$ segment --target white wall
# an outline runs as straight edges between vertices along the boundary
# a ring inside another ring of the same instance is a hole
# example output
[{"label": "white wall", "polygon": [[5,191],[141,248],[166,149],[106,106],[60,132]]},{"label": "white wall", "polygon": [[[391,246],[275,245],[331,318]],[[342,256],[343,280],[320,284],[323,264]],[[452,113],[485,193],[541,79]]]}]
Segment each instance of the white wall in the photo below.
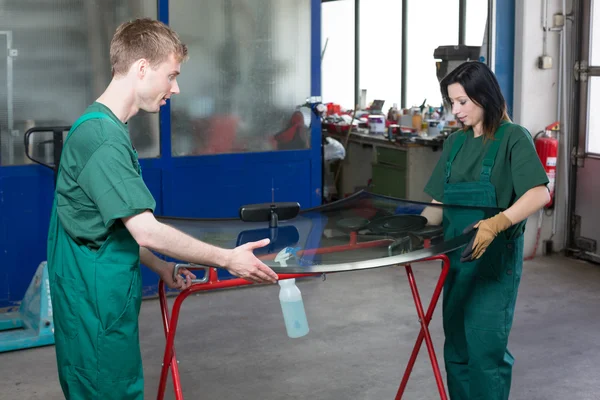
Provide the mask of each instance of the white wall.
[{"label": "white wall", "polygon": [[[542,55],[543,45],[542,13],[544,1],[516,1],[515,21],[514,106],[513,118],[515,122],[524,126],[534,135],[548,125],[555,121],[560,119],[557,109],[558,104],[559,50],[560,37],[558,32],[547,32],[547,54],[552,57],[552,68],[543,70],[537,67],[537,58]],[[557,217],[556,226],[556,231],[552,239],[555,251],[563,249],[566,235],[566,207],[564,198],[562,194],[556,196],[556,203],[554,211],[551,215],[545,214],[542,219],[541,234],[536,254],[542,254],[543,241],[551,238],[553,227],[553,219]],[[528,219],[525,241],[525,257],[533,254],[539,221],[538,215],[533,215]],[[562,0],[548,0],[548,26],[553,27],[552,16],[556,13],[562,12]],[[565,193],[565,178],[560,172],[561,168],[557,166],[559,173],[557,180],[557,193]],[[567,12],[570,12],[570,0],[567,3]],[[564,140],[560,140],[560,145],[564,146]],[[567,27],[571,27],[569,22]]]}]

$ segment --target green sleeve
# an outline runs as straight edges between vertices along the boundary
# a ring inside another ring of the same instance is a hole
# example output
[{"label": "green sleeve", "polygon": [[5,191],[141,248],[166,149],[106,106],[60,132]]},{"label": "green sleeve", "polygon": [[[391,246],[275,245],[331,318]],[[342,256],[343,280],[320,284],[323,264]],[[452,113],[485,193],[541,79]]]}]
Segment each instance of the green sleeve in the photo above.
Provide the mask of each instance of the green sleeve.
[{"label": "green sleeve", "polygon": [[537,186],[548,184],[549,180],[535,149],[531,134],[524,128],[517,125],[515,131],[511,136],[512,141],[510,151],[510,165],[512,178],[516,199],[520,197],[529,190]]},{"label": "green sleeve", "polygon": [[94,152],[81,171],[78,177],[77,182],[86,194],[94,203],[97,207],[105,226],[109,227],[116,219],[141,213],[146,210],[155,210],[155,200],[134,165],[134,160],[131,153],[124,144],[106,142]]},{"label": "green sleeve", "polygon": [[442,153],[439,160],[434,169],[431,176],[424,189],[424,192],[429,195],[436,201],[443,202],[444,187],[445,181],[445,168],[454,139],[455,134],[453,134],[444,141]]}]

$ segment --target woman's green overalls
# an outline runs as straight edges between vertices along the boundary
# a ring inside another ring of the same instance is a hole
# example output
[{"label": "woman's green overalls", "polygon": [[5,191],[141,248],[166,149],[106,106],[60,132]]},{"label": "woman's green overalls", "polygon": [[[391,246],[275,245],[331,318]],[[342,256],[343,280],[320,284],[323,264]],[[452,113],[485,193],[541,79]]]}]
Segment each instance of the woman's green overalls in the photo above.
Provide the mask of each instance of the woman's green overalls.
[{"label": "woman's green overalls", "polygon": [[[507,348],[509,334],[512,324],[518,288],[522,271],[523,243],[522,226],[516,226],[498,235],[480,259],[465,263],[460,262],[461,249],[450,253],[451,267],[444,287],[443,304],[443,324],[445,335],[444,355],[450,398],[454,400],[493,400],[508,399],[512,367],[514,360]],[[444,211],[444,226],[446,239],[460,235],[467,226],[479,220],[493,216],[482,207],[497,207],[495,186],[489,181],[500,143],[504,136],[502,125],[497,132],[484,158],[479,181],[449,184],[453,162],[465,140],[467,133],[461,133],[454,143],[447,163],[443,203],[450,205],[480,206],[481,210],[446,207]]]},{"label": "woman's green overalls", "polygon": [[[60,384],[67,399],[97,400],[114,399],[143,399],[143,373],[138,334],[138,316],[141,304],[141,280],[139,260],[139,246],[120,221],[116,222],[114,230],[98,251],[93,251],[72,239],[63,227],[58,212],[56,192],[51,217],[48,242],[48,263],[55,328],[56,351]],[[81,123],[93,118],[111,118],[102,113],[90,113],[82,116],[72,127],[65,141],[65,145]]]}]

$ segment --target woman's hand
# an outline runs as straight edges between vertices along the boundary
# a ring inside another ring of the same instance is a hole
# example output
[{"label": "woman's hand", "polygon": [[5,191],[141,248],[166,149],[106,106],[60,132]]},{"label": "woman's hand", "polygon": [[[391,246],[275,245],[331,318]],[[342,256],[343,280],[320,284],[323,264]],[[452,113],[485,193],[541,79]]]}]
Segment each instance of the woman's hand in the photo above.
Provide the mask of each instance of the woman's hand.
[{"label": "woman's hand", "polygon": [[466,234],[477,228],[477,232],[473,237],[461,254],[461,262],[468,262],[480,258],[481,256],[499,233],[507,229],[513,225],[510,219],[502,212],[488,219],[482,220],[466,228],[464,232]]}]

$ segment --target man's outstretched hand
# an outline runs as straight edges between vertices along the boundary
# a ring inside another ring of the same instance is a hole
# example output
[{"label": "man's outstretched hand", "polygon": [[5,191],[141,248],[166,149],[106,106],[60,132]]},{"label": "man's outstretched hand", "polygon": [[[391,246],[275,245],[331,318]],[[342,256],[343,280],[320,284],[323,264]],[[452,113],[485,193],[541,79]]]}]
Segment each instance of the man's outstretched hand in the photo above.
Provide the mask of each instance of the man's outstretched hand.
[{"label": "man's outstretched hand", "polygon": [[253,250],[259,248],[266,246],[270,243],[270,239],[264,239],[259,241],[247,243],[230,250],[229,257],[225,264],[225,268],[232,274],[238,277],[257,283],[276,283],[278,279],[278,275],[270,268],[261,261],[253,254]]}]

